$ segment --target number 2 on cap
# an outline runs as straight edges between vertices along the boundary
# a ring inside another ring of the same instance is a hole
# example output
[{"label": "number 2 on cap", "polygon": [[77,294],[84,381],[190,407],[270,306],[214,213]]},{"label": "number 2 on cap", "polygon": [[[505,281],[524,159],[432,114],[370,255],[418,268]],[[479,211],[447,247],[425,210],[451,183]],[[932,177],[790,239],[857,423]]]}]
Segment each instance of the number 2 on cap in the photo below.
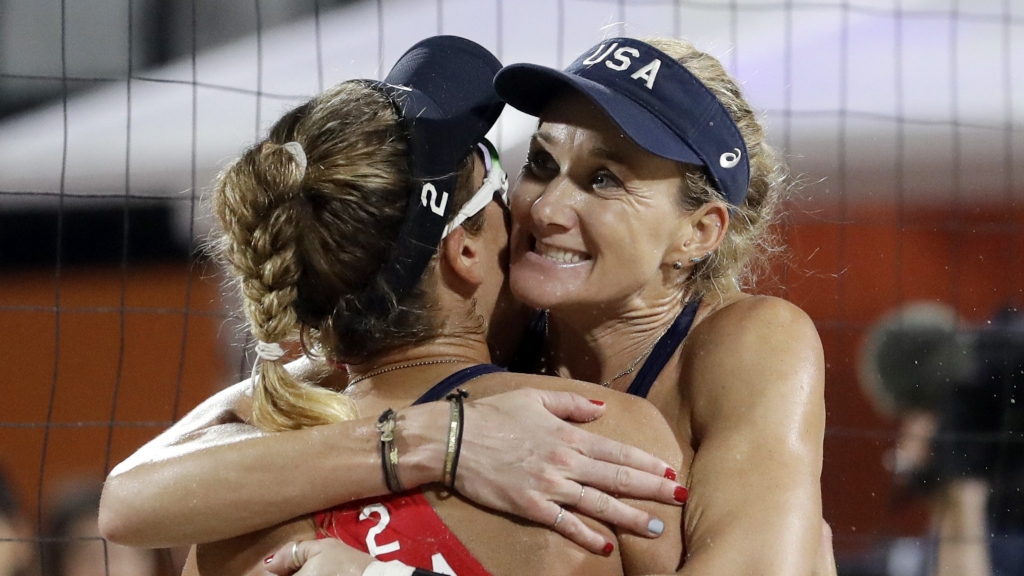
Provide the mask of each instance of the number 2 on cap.
[{"label": "number 2 on cap", "polygon": [[437,203],[437,191],[432,183],[425,183],[422,189],[421,196],[422,205],[426,208],[428,205],[432,212],[443,218],[448,199],[448,192],[442,192],[440,204]]}]

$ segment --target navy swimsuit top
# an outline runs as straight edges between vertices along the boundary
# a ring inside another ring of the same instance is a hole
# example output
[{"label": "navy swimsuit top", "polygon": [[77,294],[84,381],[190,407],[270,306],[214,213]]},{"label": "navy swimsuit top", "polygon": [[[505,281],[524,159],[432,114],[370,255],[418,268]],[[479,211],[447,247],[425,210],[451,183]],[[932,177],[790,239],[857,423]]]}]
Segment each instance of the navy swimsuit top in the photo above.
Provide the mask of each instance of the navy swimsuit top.
[{"label": "navy swimsuit top", "polygon": [[[658,341],[626,392],[639,397],[646,398],[651,388],[669,360],[684,340],[691,328],[701,301],[688,302],[668,330]],[[535,360],[541,357],[547,325],[547,311],[542,311],[536,316],[510,368],[514,372],[533,372]]]},{"label": "navy swimsuit top", "polygon": [[478,364],[460,370],[441,381],[426,392],[412,404],[415,405],[437,401],[444,399],[448,394],[463,384],[482,375],[503,371],[504,369],[492,364]]},{"label": "navy swimsuit top", "polygon": [[628,393],[642,398],[646,398],[651,388],[669,360],[684,340],[691,328],[701,301],[697,300],[688,303],[677,317],[666,333],[660,338],[627,390]]}]

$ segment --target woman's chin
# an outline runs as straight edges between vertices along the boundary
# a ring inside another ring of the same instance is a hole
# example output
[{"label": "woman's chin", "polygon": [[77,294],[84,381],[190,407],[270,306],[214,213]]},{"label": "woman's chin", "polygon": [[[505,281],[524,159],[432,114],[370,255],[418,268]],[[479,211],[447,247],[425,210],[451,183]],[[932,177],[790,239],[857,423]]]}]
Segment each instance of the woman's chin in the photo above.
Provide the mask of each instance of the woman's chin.
[{"label": "woman's chin", "polygon": [[593,270],[593,260],[588,259],[577,262],[559,262],[532,252],[527,251],[513,261],[510,268],[510,287],[516,298],[535,309],[552,309],[564,305],[571,305],[577,300],[583,286]]}]

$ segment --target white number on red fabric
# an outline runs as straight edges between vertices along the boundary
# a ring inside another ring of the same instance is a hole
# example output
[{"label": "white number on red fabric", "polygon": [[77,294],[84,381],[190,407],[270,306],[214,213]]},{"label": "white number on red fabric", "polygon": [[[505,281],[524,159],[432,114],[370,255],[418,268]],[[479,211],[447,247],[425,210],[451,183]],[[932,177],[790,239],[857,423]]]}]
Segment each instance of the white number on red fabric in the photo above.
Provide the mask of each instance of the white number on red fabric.
[{"label": "white number on red fabric", "polygon": [[431,558],[432,564],[432,571],[437,573],[444,574],[448,576],[457,576],[456,572],[449,565],[441,553],[434,553]]},{"label": "white number on red fabric", "polygon": [[366,543],[368,552],[372,557],[376,558],[380,555],[396,552],[400,549],[400,543],[396,541],[381,545],[376,542],[376,537],[382,533],[386,528],[390,521],[390,514],[386,507],[381,504],[372,504],[364,508],[361,512],[359,517],[360,521],[368,519],[371,514],[375,513],[379,516],[380,520],[374,527],[369,530],[366,539]]}]

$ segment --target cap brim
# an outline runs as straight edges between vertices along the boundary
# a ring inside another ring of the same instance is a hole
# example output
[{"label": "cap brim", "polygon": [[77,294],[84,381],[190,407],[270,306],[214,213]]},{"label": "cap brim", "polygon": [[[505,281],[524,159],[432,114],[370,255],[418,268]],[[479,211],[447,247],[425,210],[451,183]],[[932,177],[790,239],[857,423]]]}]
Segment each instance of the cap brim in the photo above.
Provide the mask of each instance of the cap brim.
[{"label": "cap brim", "polygon": [[494,83],[497,93],[506,103],[523,112],[539,117],[550,102],[567,90],[578,92],[597,105],[636,144],[655,155],[676,161],[698,165],[705,164],[701,157],[663,122],[629,97],[614,91],[596,82],[555,69],[533,64],[506,65],[495,77]]}]

